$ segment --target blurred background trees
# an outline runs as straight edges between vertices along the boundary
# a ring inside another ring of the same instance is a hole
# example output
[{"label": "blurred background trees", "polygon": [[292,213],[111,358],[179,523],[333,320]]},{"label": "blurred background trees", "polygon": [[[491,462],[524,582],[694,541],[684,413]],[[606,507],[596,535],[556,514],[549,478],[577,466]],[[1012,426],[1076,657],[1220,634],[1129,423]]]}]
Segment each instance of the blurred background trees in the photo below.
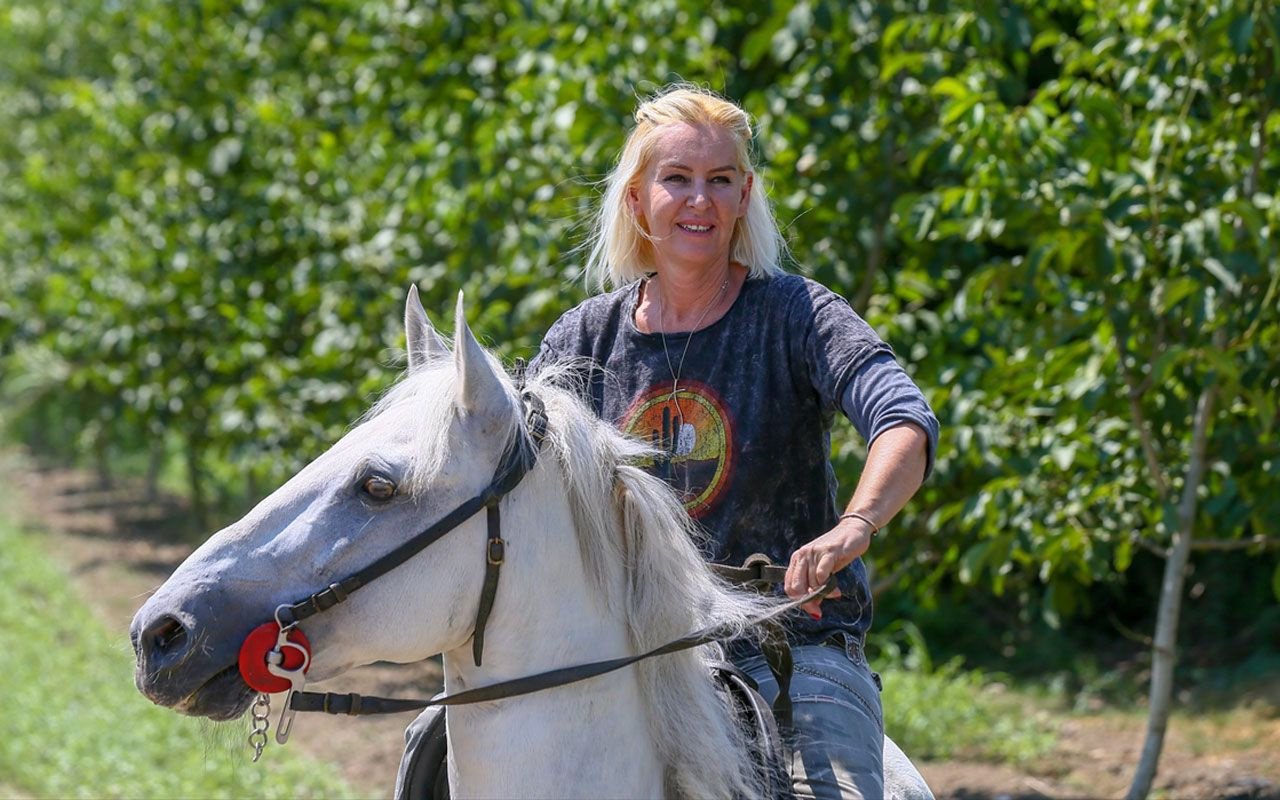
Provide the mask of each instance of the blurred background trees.
[{"label": "blurred background trees", "polygon": [[[576,247],[638,97],[679,78],[724,91],[758,118],[760,158],[800,269],[846,295],[893,346],[933,401],[944,426],[935,477],[872,554],[884,591],[882,617],[917,618],[933,643],[980,660],[1043,655],[1044,622],[1065,632],[1071,647],[1155,627],[1159,598],[1180,599],[1190,557],[1195,608],[1180,621],[1184,636],[1223,643],[1227,661],[1280,641],[1280,524],[1278,225],[1280,12],[1269,2],[786,2],[728,5],[691,2],[227,2],[43,3],[3,0],[0,16],[0,420],[39,451],[158,479],[181,474],[196,515],[213,523],[239,511],[330,443],[396,375],[404,289],[414,281],[441,323],[458,288],[467,291],[475,329],[507,356],[528,355],[552,320],[583,296]],[[853,486],[864,449],[843,427],[835,451],[843,486]]]}]

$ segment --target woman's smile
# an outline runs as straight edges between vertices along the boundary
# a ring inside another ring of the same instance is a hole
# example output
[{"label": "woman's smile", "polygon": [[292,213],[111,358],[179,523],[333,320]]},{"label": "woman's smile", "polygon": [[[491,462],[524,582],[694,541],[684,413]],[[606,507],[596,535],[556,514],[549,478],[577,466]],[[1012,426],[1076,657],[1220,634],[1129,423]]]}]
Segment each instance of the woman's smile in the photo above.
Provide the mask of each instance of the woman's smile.
[{"label": "woman's smile", "polygon": [[700,223],[692,223],[678,222],[677,226],[681,229],[693,235],[708,235],[715,226],[710,224]]}]

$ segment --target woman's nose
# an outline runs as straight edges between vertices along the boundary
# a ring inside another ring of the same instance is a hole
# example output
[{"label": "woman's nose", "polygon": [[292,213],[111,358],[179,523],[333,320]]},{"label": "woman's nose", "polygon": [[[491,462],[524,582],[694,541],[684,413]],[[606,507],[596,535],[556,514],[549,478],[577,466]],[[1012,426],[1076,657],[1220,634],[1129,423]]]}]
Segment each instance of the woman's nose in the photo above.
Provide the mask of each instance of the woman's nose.
[{"label": "woman's nose", "polygon": [[690,207],[697,208],[703,208],[709,205],[709,201],[708,194],[704,186],[699,185],[695,185],[691,191],[687,202]]}]

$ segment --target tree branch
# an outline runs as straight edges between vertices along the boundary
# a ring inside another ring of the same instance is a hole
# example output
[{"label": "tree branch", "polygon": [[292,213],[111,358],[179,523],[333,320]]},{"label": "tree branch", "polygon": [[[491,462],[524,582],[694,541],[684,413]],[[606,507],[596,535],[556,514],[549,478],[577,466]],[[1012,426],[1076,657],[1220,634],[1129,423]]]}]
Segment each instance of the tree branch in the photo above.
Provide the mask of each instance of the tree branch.
[{"label": "tree branch", "polygon": [[886,253],[886,241],[891,212],[890,201],[893,190],[893,177],[892,172],[896,159],[893,152],[892,139],[893,130],[891,125],[884,135],[882,148],[889,175],[876,208],[871,247],[868,255],[863,278],[852,304],[855,310],[861,315],[865,315],[879,275],[882,271]]},{"label": "tree branch", "polygon": [[1113,322],[1112,327],[1119,356],[1118,360],[1127,389],[1126,393],[1133,419],[1138,432],[1145,459],[1154,484],[1162,501],[1168,496],[1169,488],[1159,461],[1159,456],[1155,442],[1148,427],[1140,402],[1142,391],[1138,386],[1134,376],[1127,363],[1127,358],[1130,354],[1119,327]]},{"label": "tree branch", "polygon": [[[1263,105],[1257,128],[1258,137],[1252,164],[1244,184],[1243,200],[1251,201],[1258,191],[1259,178],[1268,143],[1266,122],[1271,110],[1271,98],[1269,94],[1264,94]],[[1247,342],[1252,339],[1261,323],[1267,309],[1273,308],[1277,285],[1280,280],[1280,273],[1272,278],[1260,307],[1263,313],[1258,313],[1246,330],[1236,341]],[[1243,240],[1246,232],[1243,219],[1238,217],[1235,227],[1235,235],[1238,243]]]},{"label": "tree branch", "polygon": [[1168,549],[1154,543],[1136,534],[1130,538],[1133,542],[1142,548],[1158,556],[1162,559],[1167,559],[1169,555]]},{"label": "tree branch", "polygon": [[1280,538],[1272,538],[1259,535],[1252,537],[1228,540],[1193,540],[1190,547],[1194,550],[1219,551],[1228,551],[1257,548],[1267,548],[1280,547]]},{"label": "tree branch", "polygon": [[[1150,360],[1154,361],[1164,350],[1165,343],[1166,319],[1165,315],[1159,315],[1157,319],[1155,339],[1152,344]],[[1155,379],[1154,371],[1150,371],[1137,386],[1138,395],[1144,395],[1151,388]]]},{"label": "tree branch", "polygon": [[[852,306],[858,314],[865,316],[879,275],[883,269],[886,253],[886,242],[892,209],[891,202],[896,192],[894,171],[904,154],[895,145],[896,126],[891,118],[881,138],[881,150],[886,176],[876,208],[872,241],[862,281],[852,302]],[[891,95],[900,94],[903,81],[902,77],[895,77],[892,81]]]},{"label": "tree branch", "polygon": [[[1234,551],[1239,550],[1280,548],[1280,538],[1257,535],[1239,539],[1200,539],[1191,541],[1190,549],[1194,551]],[[1169,550],[1135,533],[1130,538],[1131,542],[1163,559],[1167,559],[1170,554]]]},{"label": "tree branch", "polygon": [[1123,624],[1116,616],[1114,612],[1110,612],[1107,617],[1112,624],[1125,638],[1148,647],[1152,646],[1154,643],[1151,637],[1135,631]]},{"label": "tree branch", "polygon": [[1263,93],[1263,105],[1258,123],[1258,137],[1250,170],[1244,185],[1244,200],[1251,200],[1258,191],[1260,173],[1268,145],[1266,121],[1270,114],[1272,101],[1269,93]]},{"label": "tree branch", "polygon": [[882,578],[875,580],[871,587],[871,594],[874,599],[879,599],[883,593],[890,589],[916,566],[933,563],[938,560],[937,554],[931,551],[926,551],[915,558],[906,560],[889,574]]}]

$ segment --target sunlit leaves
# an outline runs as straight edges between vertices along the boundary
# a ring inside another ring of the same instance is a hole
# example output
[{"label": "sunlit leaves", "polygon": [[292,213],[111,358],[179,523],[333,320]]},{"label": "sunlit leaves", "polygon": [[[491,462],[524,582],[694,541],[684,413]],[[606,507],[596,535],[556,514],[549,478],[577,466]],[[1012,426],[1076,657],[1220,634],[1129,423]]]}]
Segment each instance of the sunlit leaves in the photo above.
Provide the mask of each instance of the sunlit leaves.
[{"label": "sunlit leaves", "polygon": [[[1224,385],[1210,452],[1233,469],[1207,473],[1203,515],[1218,536],[1246,535],[1280,514],[1275,504],[1280,285],[1273,186],[1280,180],[1276,13],[1255,2],[1181,11],[1139,3],[960,6],[939,2],[779,2],[730,7],[673,0],[647,4],[535,2],[281,4],[140,2],[114,10],[86,2],[13,6],[0,21],[0,208],[0,358],[34,408],[57,403],[86,425],[76,438],[129,451],[184,442],[218,476],[283,477],[334,438],[395,375],[402,293],[413,280],[443,328],[458,288],[466,290],[476,331],[507,354],[528,353],[553,319],[579,297],[580,244],[600,178],[611,166],[637,96],[679,77],[725,90],[758,119],[758,156],[801,269],[848,296],[892,344],[933,400],[944,426],[934,478],[871,557],[886,566],[931,553],[912,585],[928,594],[955,576],[968,586],[1038,596],[1059,619],[1089,604],[1073,586],[1128,570],[1138,538],[1161,544],[1168,532],[1139,432],[1145,430],[1174,489],[1185,468],[1191,403],[1210,375]],[[838,430],[836,463],[846,490],[858,472],[862,444]]]}]

